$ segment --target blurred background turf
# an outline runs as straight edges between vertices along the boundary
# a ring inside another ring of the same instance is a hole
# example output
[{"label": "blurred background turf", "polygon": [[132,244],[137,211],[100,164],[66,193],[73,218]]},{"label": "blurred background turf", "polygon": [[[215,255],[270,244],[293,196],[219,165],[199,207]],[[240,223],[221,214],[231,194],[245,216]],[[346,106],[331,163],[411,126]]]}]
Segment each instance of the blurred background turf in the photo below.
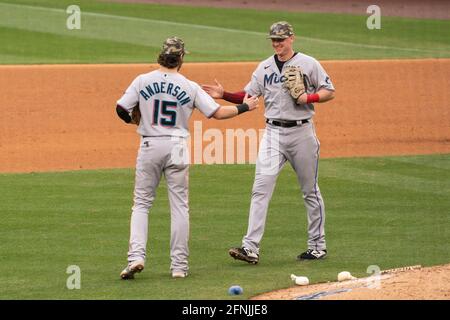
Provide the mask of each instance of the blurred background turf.
[{"label": "blurred background turf", "polygon": [[382,29],[369,31],[366,26],[367,15],[333,14],[214,8],[144,4],[108,3],[104,1],[76,1],[81,10],[81,30],[68,30],[66,26],[67,15],[66,8],[74,2],[70,0],[20,0],[14,1],[0,0],[0,64],[59,63],[109,63],[154,62],[163,42],[167,37],[175,35],[183,38],[191,54],[186,57],[186,62],[215,61],[259,61],[272,54],[270,43],[266,38],[269,26],[275,21],[286,20],[292,23],[296,32],[295,49],[320,59],[369,59],[392,58],[437,58],[450,57],[450,20],[440,20],[382,17]]}]

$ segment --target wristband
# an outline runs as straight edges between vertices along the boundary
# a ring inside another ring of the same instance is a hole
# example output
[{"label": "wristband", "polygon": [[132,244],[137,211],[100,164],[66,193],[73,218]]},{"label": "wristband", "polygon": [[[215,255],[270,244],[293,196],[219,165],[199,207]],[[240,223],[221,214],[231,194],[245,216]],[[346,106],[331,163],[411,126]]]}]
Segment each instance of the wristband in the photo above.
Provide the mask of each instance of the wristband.
[{"label": "wristband", "polygon": [[245,103],[241,104],[240,104],[236,106],[236,107],[238,111],[238,115],[245,112],[249,111],[249,106]]},{"label": "wristband", "polygon": [[305,103],[310,103],[319,102],[320,98],[318,94],[308,94],[307,97],[307,102]]}]

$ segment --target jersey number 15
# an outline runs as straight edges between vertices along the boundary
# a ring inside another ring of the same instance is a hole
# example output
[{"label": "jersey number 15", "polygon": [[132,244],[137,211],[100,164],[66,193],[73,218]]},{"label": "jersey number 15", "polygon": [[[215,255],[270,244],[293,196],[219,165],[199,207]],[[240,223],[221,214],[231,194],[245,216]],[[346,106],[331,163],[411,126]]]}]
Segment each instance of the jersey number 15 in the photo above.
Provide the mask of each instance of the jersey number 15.
[{"label": "jersey number 15", "polygon": [[170,127],[175,126],[177,113],[176,110],[177,106],[177,102],[172,101],[168,101],[156,99],[154,101],[153,120],[152,125],[158,125],[158,123],[163,126],[168,126]]}]

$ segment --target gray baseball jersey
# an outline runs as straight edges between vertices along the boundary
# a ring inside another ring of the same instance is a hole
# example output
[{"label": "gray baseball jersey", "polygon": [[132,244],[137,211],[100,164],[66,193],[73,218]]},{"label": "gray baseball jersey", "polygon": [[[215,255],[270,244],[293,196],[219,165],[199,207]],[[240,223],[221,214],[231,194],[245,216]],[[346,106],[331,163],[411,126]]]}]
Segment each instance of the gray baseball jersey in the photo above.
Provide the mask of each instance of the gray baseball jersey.
[{"label": "gray baseball jersey", "polygon": [[140,75],[133,81],[124,94],[116,103],[129,112],[139,103],[140,109],[142,116],[137,131],[141,136],[172,136],[185,137],[189,136],[189,124],[188,122],[194,107],[198,108],[207,118],[211,117],[217,110],[220,106],[196,83],[189,80],[179,73],[164,73],[158,70],[149,73]]},{"label": "gray baseball jersey", "polygon": [[260,63],[252,75],[251,81],[246,85],[245,90],[250,96],[261,95],[264,97],[265,109],[265,117],[269,119],[284,120],[299,120],[312,118],[314,114],[314,104],[309,104],[297,105],[290,95],[287,89],[282,88],[282,84],[285,80],[282,75],[283,71],[286,66],[299,66],[305,77],[307,93],[314,93],[323,88],[334,91],[334,87],[328,75],[318,61],[312,57],[301,53],[298,53],[284,64],[281,74],[275,62],[274,55]]},{"label": "gray baseball jersey", "polygon": [[318,61],[311,57],[301,53],[297,53],[288,61],[284,63],[282,71],[278,69],[274,55],[259,64],[245,90],[250,95],[263,95],[265,106],[265,117],[269,119],[289,121],[298,120],[310,120],[308,122],[292,127],[286,128],[269,124],[261,141],[257,161],[250,208],[248,230],[242,241],[242,246],[247,248],[259,254],[259,248],[265,227],[268,208],[275,186],[277,178],[286,162],[290,163],[297,175],[308,216],[308,249],[317,250],[325,250],[326,246],[324,225],[325,221],[325,205],[318,184],[318,166],[320,147],[320,143],[316,135],[312,118],[315,112],[313,104],[298,105],[282,85],[285,80],[282,76],[285,66],[299,66],[306,77],[307,94],[314,93],[323,88],[334,91],[334,87],[331,82],[329,77]]},{"label": "gray baseball jersey", "polygon": [[163,174],[167,183],[171,213],[171,238],[170,247],[172,272],[188,272],[188,251],[189,225],[188,184],[189,157],[185,158],[188,152],[186,139],[189,135],[188,122],[195,106],[207,117],[212,116],[220,106],[197,84],[178,73],[165,73],[157,70],[152,72],[138,76],[127,89],[125,93],[116,103],[129,112],[138,104],[142,115],[137,132],[142,136],[136,164],[134,199],[134,203],[132,211],[128,257],[129,262],[145,260],[148,235],[148,212],[151,207],[156,196],[156,190]]}]

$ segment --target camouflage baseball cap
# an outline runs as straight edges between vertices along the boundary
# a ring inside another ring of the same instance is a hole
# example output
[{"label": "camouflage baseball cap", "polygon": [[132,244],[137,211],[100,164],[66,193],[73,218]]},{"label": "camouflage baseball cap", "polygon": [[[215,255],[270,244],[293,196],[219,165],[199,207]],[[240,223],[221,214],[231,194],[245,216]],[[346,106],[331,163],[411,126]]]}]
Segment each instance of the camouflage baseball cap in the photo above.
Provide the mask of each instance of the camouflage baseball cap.
[{"label": "camouflage baseball cap", "polygon": [[181,55],[189,52],[185,50],[184,46],[184,42],[183,40],[179,38],[174,36],[175,37],[170,37],[166,39],[163,45],[162,49],[162,53],[164,54],[168,54]]},{"label": "camouflage baseball cap", "polygon": [[273,24],[270,28],[268,39],[285,39],[294,34],[294,31],[292,25],[285,21],[281,21]]}]

